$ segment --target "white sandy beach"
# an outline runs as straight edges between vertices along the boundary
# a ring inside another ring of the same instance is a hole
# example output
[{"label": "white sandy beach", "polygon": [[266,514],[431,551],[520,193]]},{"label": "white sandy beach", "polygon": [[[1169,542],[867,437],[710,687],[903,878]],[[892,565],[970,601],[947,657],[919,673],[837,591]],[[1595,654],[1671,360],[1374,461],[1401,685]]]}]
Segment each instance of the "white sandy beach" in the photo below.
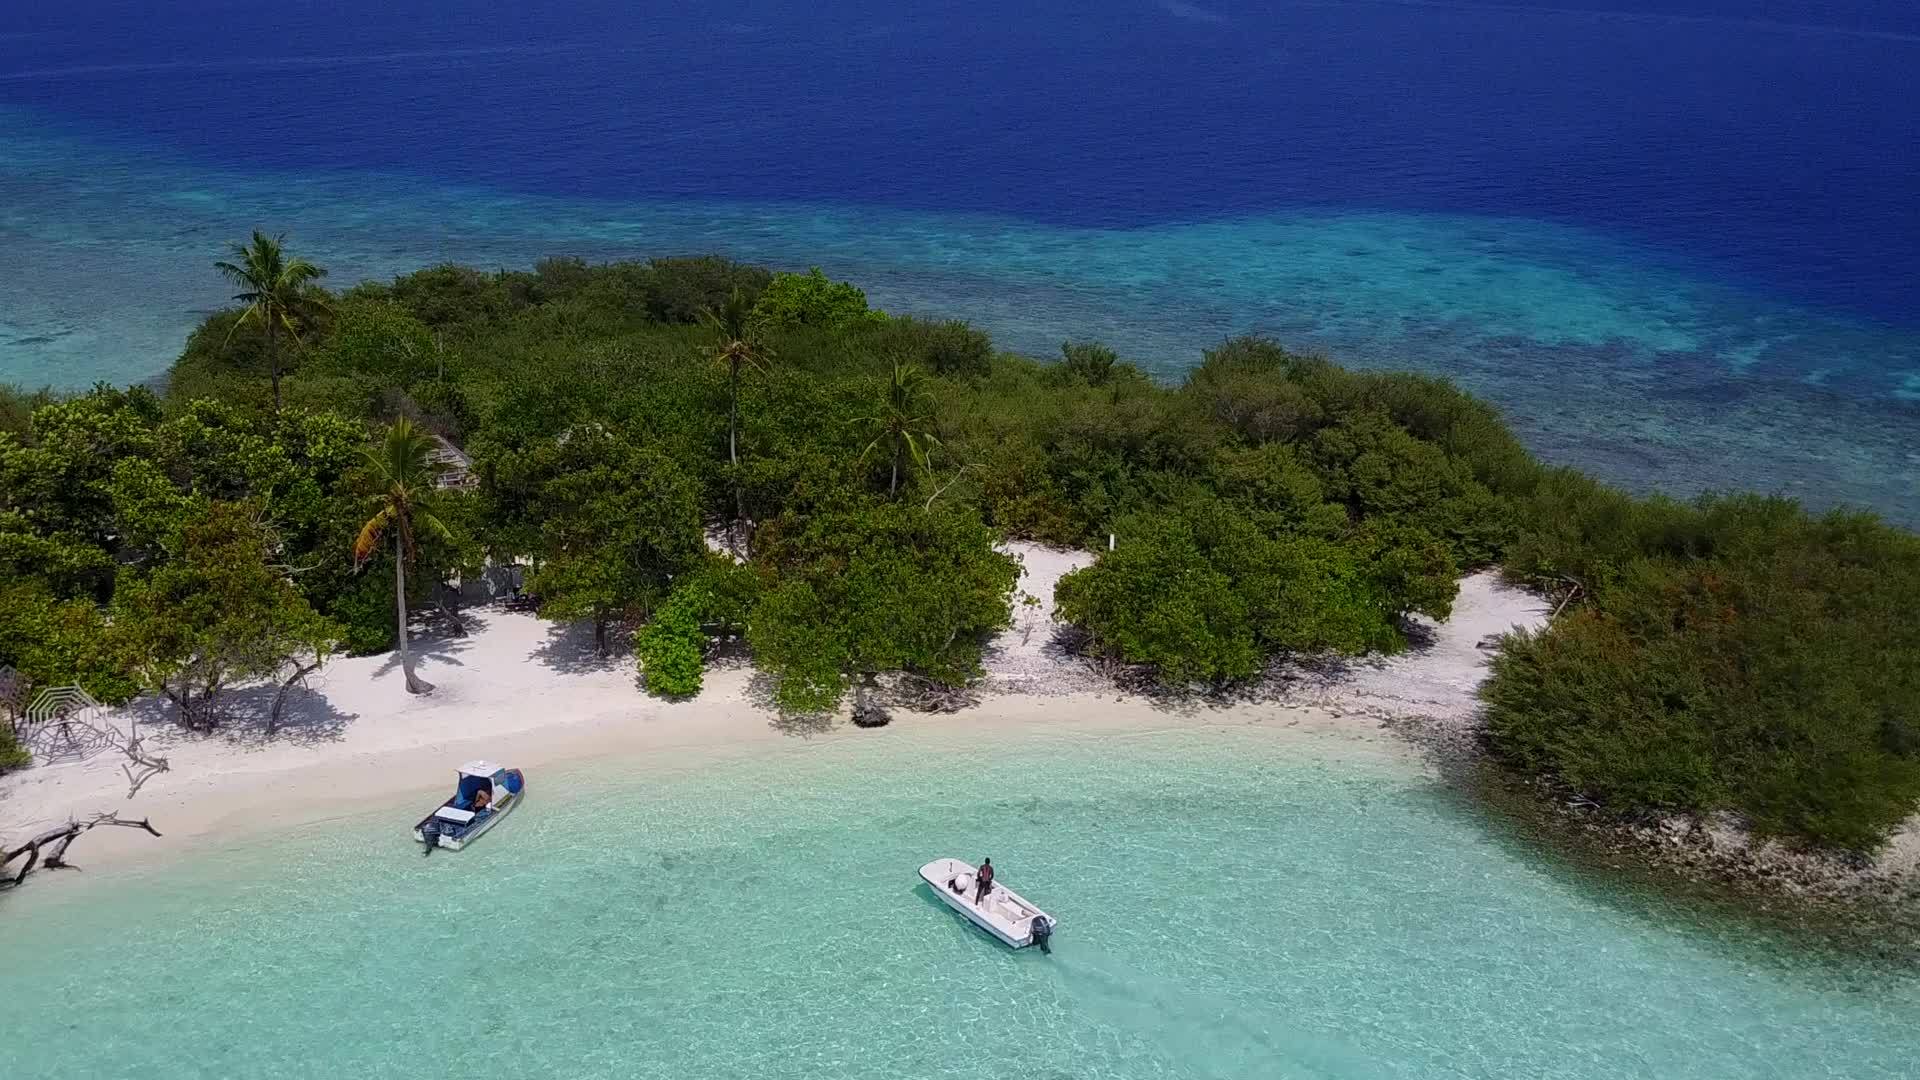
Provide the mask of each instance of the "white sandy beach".
[{"label": "white sandy beach", "polygon": [[1091,560],[1088,554],[1017,545],[1025,570],[1016,599],[1016,624],[989,648],[983,703],[956,716],[896,713],[896,723],[879,731],[860,731],[841,721],[793,726],[765,707],[762,685],[744,665],[710,670],[707,688],[694,702],[663,702],[641,693],[630,658],[599,659],[584,628],[560,628],[523,614],[488,608],[474,612],[469,637],[419,641],[421,674],[439,688],[431,697],[409,698],[392,655],[336,660],[294,693],[283,730],[268,742],[257,719],[270,695],[264,690],[235,693],[232,721],[211,737],[178,732],[158,701],[135,704],[153,747],[169,759],[171,770],[152,779],[130,800],[117,756],[108,752],[85,762],[33,768],[0,780],[0,839],[19,837],[74,817],[110,810],[155,821],[161,841],[132,830],[98,829],[75,848],[75,861],[86,866],[168,857],[198,842],[366,811],[385,803],[430,806],[448,785],[455,765],[481,755],[530,770],[572,761],[631,761],[636,769],[693,763],[706,756],[803,750],[816,739],[912,739],[936,732],[988,739],[1031,728],[1121,730],[1200,724],[1258,724],[1283,736],[1309,733],[1400,746],[1381,732],[1381,720],[1409,714],[1460,722],[1471,716],[1473,691],[1485,674],[1484,637],[1544,618],[1538,599],[1481,574],[1464,580],[1454,618],[1408,655],[1313,674],[1286,703],[1177,707],[1116,692],[1053,641],[1052,587],[1064,573]]}]

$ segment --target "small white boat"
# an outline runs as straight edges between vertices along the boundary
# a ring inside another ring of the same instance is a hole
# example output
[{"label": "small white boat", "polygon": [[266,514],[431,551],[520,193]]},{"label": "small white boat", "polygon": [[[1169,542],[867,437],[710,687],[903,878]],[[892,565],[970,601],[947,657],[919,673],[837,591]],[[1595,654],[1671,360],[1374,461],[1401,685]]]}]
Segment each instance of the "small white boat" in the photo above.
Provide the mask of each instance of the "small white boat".
[{"label": "small white boat", "polygon": [[[430,854],[435,846],[459,850],[496,824],[522,800],[524,789],[524,778],[520,770],[506,768],[485,760],[475,760],[462,765],[457,772],[457,792],[414,827],[414,838],[427,846],[425,853]],[[476,808],[476,799],[482,803]]]},{"label": "small white boat", "polygon": [[975,897],[975,866],[963,861],[949,858],[932,861],[920,868],[920,876],[946,904],[1014,949],[1037,945],[1048,952],[1048,941],[1057,923],[1053,918],[1025,899],[995,881],[990,885],[988,894],[977,903]]}]

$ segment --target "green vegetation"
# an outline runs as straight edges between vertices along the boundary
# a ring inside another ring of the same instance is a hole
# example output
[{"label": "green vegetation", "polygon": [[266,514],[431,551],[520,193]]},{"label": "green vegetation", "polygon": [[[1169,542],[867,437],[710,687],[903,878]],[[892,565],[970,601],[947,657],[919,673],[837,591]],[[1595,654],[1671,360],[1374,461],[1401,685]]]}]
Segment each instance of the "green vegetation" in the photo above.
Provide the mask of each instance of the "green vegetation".
[{"label": "green vegetation", "polygon": [[275,411],[281,407],[280,381],[281,373],[279,334],[284,331],[297,344],[301,318],[320,305],[310,288],[326,272],[303,259],[285,257],[281,238],[271,238],[256,230],[249,244],[232,246],[233,261],[219,260],[213,265],[230,281],[242,290],[232,298],[244,305],[233,329],[250,322],[264,327]]},{"label": "green vegetation", "polygon": [[247,503],[211,503],[190,508],[165,543],[169,556],[149,569],[124,571],[116,584],[111,625],[125,647],[125,661],[143,686],[157,689],[177,706],[183,725],[204,730],[215,726],[218,694],[238,683],[279,678],[289,666],[299,667],[306,656],[322,662],[340,641],[341,629],[317,613],[272,560],[273,535]]},{"label": "green vegetation", "polygon": [[864,292],[849,283],[831,281],[817,266],[806,274],[776,273],[761,291],[751,310],[755,323],[776,330],[805,326],[834,330],[844,330],[862,322],[880,319],[880,314],[869,309]]},{"label": "green vegetation", "polygon": [[761,339],[761,323],[755,316],[756,309],[742,289],[735,287],[720,307],[703,309],[701,322],[714,334],[713,358],[727,369],[728,377],[728,423],[727,442],[728,462],[735,475],[733,489],[736,524],[742,514],[742,497],[737,477],[739,468],[738,440],[740,387],[743,372],[764,372],[769,357]]},{"label": "green vegetation", "polygon": [[[700,257],[596,266],[565,258],[496,274],[447,265],[328,296],[306,280],[206,320],[171,371],[167,396],[102,388],[68,400],[0,393],[0,656],[39,684],[78,680],[115,699],[166,688],[187,707],[237,678],[282,675],[336,647],[361,653],[405,644],[406,611],[437,602],[441,581],[492,560],[522,563],[543,618],[592,621],[603,652],[633,633],[633,657],[647,691],[670,698],[698,692],[707,655],[723,640],[745,640],[784,709],[827,710],[888,672],[951,687],[978,675],[984,638],[1008,624],[1017,565],[994,546],[1009,537],[1110,551],[1060,584],[1058,603],[1096,654],[1149,668],[1168,687],[1216,686],[1257,677],[1278,658],[1404,649],[1410,616],[1446,617],[1461,573],[1490,567],[1571,600],[1551,628],[1507,642],[1486,692],[1495,752],[1623,813],[1732,809],[1779,836],[1865,849],[1920,800],[1920,642],[1909,616],[1920,591],[1920,540],[1863,514],[1812,518],[1788,502],[1735,496],[1690,504],[1635,498],[1533,460],[1489,408],[1440,379],[1347,370],[1252,337],[1223,342],[1176,387],[1156,382],[1098,342],[1068,341],[1057,364],[1002,354],[973,326],[881,314],[850,284]],[[472,455],[473,491],[434,489],[429,433]],[[276,280],[298,263],[277,250],[248,255]],[[706,552],[702,537],[726,530],[744,563]]]},{"label": "green vegetation", "polygon": [[932,468],[931,452],[940,445],[934,429],[934,417],[927,411],[932,407],[923,374],[912,365],[894,365],[886,386],[879,413],[858,420],[873,432],[873,437],[862,452],[862,461],[879,449],[889,463],[888,496],[892,498],[899,494],[903,462],[927,472]]},{"label": "green vegetation", "polygon": [[377,447],[363,450],[368,472],[379,488],[370,501],[374,512],[361,526],[352,546],[355,566],[365,565],[385,535],[393,536],[394,597],[396,604],[396,634],[406,688],[409,693],[421,693],[429,689],[414,673],[409,651],[405,566],[417,560],[421,536],[455,544],[452,532],[433,511],[434,481],[439,471],[431,456],[435,443],[404,417],[392,423]]},{"label": "green vegetation", "polygon": [[916,673],[938,683],[957,686],[978,675],[984,638],[1010,624],[1011,596],[1020,570],[1011,557],[992,550],[993,534],[976,515],[955,509],[879,504],[863,500],[808,515],[788,515],[766,526],[758,555],[773,572],[773,581],[752,612],[748,634],[758,664],[778,679],[776,699],[784,708],[804,712],[827,710],[838,704],[851,679],[895,670]]},{"label": "green vegetation", "polygon": [[338,524],[354,500],[358,476],[349,470],[365,429],[338,417],[304,414],[274,418],[211,400],[190,401],[170,414],[149,391],[101,389],[38,407],[25,432],[0,434],[0,560],[6,565],[0,614],[0,662],[14,666],[35,688],[78,682],[103,701],[121,702],[144,690],[165,694],[179,706],[184,723],[205,728],[215,723],[220,694],[240,681],[274,678],[325,659],[345,630],[323,615],[345,591],[346,543]]},{"label": "green vegetation", "polygon": [[1920,636],[1913,603],[1920,595],[1920,541],[1862,514],[1839,513],[1811,519],[1789,501],[1754,497],[1711,499],[1688,507],[1660,500],[1633,501],[1564,475],[1540,501],[1569,513],[1549,535],[1535,537],[1515,557],[1579,582],[1591,595],[1543,632],[1508,640],[1485,693],[1493,747],[1519,766],[1546,773],[1609,807],[1630,811],[1737,811],[1764,833],[1859,850],[1875,848],[1920,800]]},{"label": "green vegetation", "polygon": [[677,589],[638,633],[635,640],[636,658],[645,687],[650,693],[667,698],[683,698],[697,695],[703,684],[704,656],[708,640],[702,624],[702,614],[712,598],[705,591]]},{"label": "green vegetation", "polygon": [[557,444],[541,447],[539,489],[532,499],[541,519],[537,540],[527,553],[535,557],[536,567],[526,586],[540,598],[543,615],[562,620],[591,619],[598,644],[604,653],[609,629],[615,622],[643,623],[652,607],[666,595],[671,578],[698,563],[702,550],[699,492],[680,467],[658,451],[636,447],[604,427],[589,424],[569,428]]}]

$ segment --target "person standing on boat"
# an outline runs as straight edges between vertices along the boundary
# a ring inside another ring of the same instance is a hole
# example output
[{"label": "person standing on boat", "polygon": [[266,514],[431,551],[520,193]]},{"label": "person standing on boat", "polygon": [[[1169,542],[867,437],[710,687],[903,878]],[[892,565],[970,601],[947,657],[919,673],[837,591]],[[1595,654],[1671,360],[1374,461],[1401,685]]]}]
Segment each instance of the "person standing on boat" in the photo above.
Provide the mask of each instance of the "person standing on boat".
[{"label": "person standing on boat", "polygon": [[976,905],[982,903],[991,890],[995,872],[990,858],[984,858],[975,876],[976,884],[976,892],[975,901]]}]

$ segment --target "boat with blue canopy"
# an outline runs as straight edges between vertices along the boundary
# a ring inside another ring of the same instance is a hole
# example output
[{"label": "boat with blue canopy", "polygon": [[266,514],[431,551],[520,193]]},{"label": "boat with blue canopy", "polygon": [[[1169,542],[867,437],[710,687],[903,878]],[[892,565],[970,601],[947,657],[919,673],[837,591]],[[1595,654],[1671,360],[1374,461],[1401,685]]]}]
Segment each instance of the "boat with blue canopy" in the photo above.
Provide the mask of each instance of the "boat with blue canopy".
[{"label": "boat with blue canopy", "polygon": [[455,794],[415,826],[414,838],[425,845],[425,853],[429,855],[436,846],[458,851],[492,827],[518,804],[524,796],[525,780],[520,770],[507,768],[486,760],[469,761],[458,769]]}]

